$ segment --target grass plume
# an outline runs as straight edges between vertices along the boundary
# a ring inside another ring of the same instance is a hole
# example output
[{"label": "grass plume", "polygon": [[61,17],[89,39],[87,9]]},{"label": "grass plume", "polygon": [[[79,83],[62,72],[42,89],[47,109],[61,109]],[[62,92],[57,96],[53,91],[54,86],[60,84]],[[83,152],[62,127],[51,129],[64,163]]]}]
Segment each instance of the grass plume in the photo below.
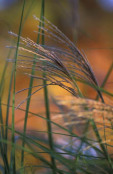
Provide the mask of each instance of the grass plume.
[{"label": "grass plume", "polygon": [[[13,109],[21,110],[26,113],[26,119],[25,121],[24,134],[14,129],[14,132],[25,142],[19,148],[24,152],[28,152],[43,163],[50,173],[69,174],[85,174],[102,173],[111,174],[113,171],[113,163],[112,156],[109,149],[112,149],[113,114],[113,106],[105,104],[102,94],[102,92],[108,93],[105,90],[100,88],[92,69],[88,61],[81,53],[75,45],[53,24],[44,17],[38,18],[34,15],[34,19],[39,22],[38,30],[38,34],[52,39],[56,42],[62,44],[63,48],[47,46],[42,36],[42,44],[36,43],[29,38],[25,38],[19,35],[20,40],[18,42],[19,46],[13,48],[19,49],[20,53],[18,56],[18,67],[28,75],[30,76],[31,80],[29,87],[19,91],[18,93],[28,89],[29,91],[27,98],[20,103],[16,108],[13,104]],[[26,130],[27,121],[29,118],[29,108],[31,96],[45,87],[46,98],[45,96],[46,112],[47,117],[32,113],[32,115],[45,120],[48,124],[48,129],[44,132],[39,131],[31,135]],[[48,102],[47,86],[56,85],[68,91],[72,95],[62,98],[53,98],[54,103],[58,107],[59,111],[58,113],[51,113],[52,117],[52,121],[50,118],[50,114]],[[98,101],[85,98],[79,86],[79,81],[85,83],[94,88],[101,100],[102,101]],[[34,78],[43,80],[43,85],[39,85],[33,86],[33,82]],[[27,99],[27,105],[26,110],[22,110],[20,107]],[[26,166],[23,165],[24,155],[22,155],[21,162],[21,172]],[[49,154],[50,159],[45,158],[40,154]],[[9,33],[15,37],[19,36],[12,32]],[[105,79],[104,85],[111,71],[111,66],[110,71]],[[3,143],[11,143],[3,139],[1,139]],[[38,88],[32,93],[32,88]],[[30,70],[31,73],[27,73],[26,70]],[[45,132],[49,136],[43,136]],[[15,142],[11,142],[12,147]],[[24,146],[26,142],[27,148]],[[55,143],[53,145],[53,139]]]}]

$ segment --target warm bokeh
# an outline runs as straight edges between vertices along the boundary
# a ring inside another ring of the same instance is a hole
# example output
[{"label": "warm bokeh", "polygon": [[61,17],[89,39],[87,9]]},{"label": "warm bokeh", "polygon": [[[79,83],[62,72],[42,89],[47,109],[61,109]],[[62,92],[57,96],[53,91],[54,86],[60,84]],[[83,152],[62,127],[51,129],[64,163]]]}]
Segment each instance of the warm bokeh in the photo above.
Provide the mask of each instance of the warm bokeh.
[{"label": "warm bokeh", "polygon": [[[57,1],[47,0],[45,8],[45,16],[56,25],[69,37],[74,41],[79,48],[89,61],[91,65],[99,83],[101,85],[102,82],[112,62],[113,58],[113,42],[112,44],[113,36],[113,25],[112,21],[113,15],[112,9],[105,9],[101,3],[101,5],[95,1],[84,0],[84,1],[77,1],[70,0],[69,2],[63,1]],[[6,46],[14,45],[13,42],[13,38],[8,33],[8,31],[12,31],[18,34],[18,29],[20,21],[20,18],[23,1],[22,0],[14,4],[11,0],[12,6],[7,4],[3,4],[3,8],[0,12],[0,74],[2,74],[3,69],[5,61],[8,58],[9,50]],[[41,1],[33,1],[29,0],[26,4],[25,9],[25,19],[23,28],[22,32],[22,36],[31,38],[36,42],[36,33],[32,32],[37,29],[38,24],[33,18],[33,13],[39,17],[40,17],[40,13]],[[22,74],[21,70],[17,70],[17,80],[16,91],[20,90],[24,88],[28,87],[29,82],[29,78]],[[6,74],[5,80],[5,84],[3,94],[3,102],[6,103],[7,99],[8,86],[10,78],[9,74],[11,73],[12,63],[9,63],[9,67]],[[37,111],[38,99],[40,102],[41,94],[38,93],[32,97],[32,106],[30,110]],[[50,95],[58,95],[67,94],[67,92],[63,91],[59,88],[53,87],[55,88],[50,88]],[[105,88],[111,92],[113,92],[112,84],[112,80],[113,74],[111,74],[105,87]],[[85,95],[94,98],[94,93],[92,93],[92,89],[86,87],[82,89]],[[17,95],[16,105],[23,100],[24,100],[27,94],[27,91]],[[10,54],[10,58],[14,58],[13,57],[14,50],[12,50]],[[30,120],[30,129],[32,124],[37,127],[37,123],[34,124],[34,118],[31,125]],[[16,115],[21,115],[18,111]],[[52,44],[52,38],[49,42]],[[48,42],[46,40],[46,45]],[[34,83],[37,84],[37,81]]]}]

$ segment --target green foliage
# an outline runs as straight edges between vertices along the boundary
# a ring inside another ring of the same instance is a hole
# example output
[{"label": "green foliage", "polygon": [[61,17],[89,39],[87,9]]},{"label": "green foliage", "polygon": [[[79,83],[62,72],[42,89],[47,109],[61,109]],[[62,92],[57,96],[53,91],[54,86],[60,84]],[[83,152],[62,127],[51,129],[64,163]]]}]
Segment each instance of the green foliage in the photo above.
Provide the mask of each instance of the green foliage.
[{"label": "green foliage", "polygon": [[[21,34],[23,26],[28,15],[24,16],[24,12],[26,0],[24,0],[22,10],[20,22],[19,31],[17,35],[11,31],[10,34],[17,37],[17,44],[14,48],[16,49],[14,59],[12,60],[13,66],[10,78],[9,90],[6,105],[2,101],[2,93],[4,85],[4,80],[8,65],[8,61],[6,62],[2,76],[0,86],[0,160],[0,172],[6,174],[27,173],[78,174],[91,174],[95,173],[102,174],[104,173],[109,174],[113,173],[113,161],[112,156],[109,152],[109,148],[112,149],[112,136],[113,126],[112,122],[113,114],[113,106],[105,104],[103,94],[113,97],[113,94],[103,88],[113,69],[113,63],[110,67],[101,87],[100,88],[90,65],[78,49],[60,30],[44,17],[45,5],[45,1],[42,0],[40,19],[34,16],[35,20],[39,22],[39,26],[37,38],[37,43],[36,43],[28,38],[23,38]],[[30,77],[29,87],[17,92],[19,93],[24,90],[28,90],[27,98],[21,102],[18,106],[15,105],[16,73],[18,67],[21,67],[25,69],[30,69],[30,74],[25,73]],[[30,111],[30,104],[32,95],[42,89],[44,89],[45,114],[37,114]],[[59,86],[69,92],[70,96],[62,98],[52,98],[52,100],[59,110],[57,113],[50,112],[50,106],[48,90],[48,86]],[[34,130],[30,130],[30,134],[27,128],[27,122],[30,116],[39,118],[45,121],[47,126],[46,131]],[[96,100],[86,99],[79,86],[79,82],[87,85],[93,88],[97,92],[97,96]],[[22,131],[16,129],[15,122],[15,110],[19,110],[25,114],[23,127]],[[51,47],[45,45],[46,36],[51,38],[57,42],[63,45],[63,48]],[[43,80],[42,85],[33,86],[34,79],[39,80]],[[9,126],[9,118],[10,108],[12,108],[12,127]],[[4,115],[2,109],[4,105],[6,108],[6,118],[4,122]],[[27,100],[25,110],[19,107]],[[26,158],[30,158],[31,163],[26,163]],[[38,162],[34,165],[32,162],[33,158]],[[35,92],[32,92],[33,88],[37,88]],[[11,51],[12,47],[11,47],[9,53],[8,59]],[[11,89],[13,90],[13,94],[11,95]],[[39,43],[41,37],[41,46]],[[101,101],[96,101],[100,98]],[[10,137],[9,131],[11,134],[11,140]],[[11,102],[11,97],[12,95],[12,102]],[[59,120],[58,124],[56,120]]]}]

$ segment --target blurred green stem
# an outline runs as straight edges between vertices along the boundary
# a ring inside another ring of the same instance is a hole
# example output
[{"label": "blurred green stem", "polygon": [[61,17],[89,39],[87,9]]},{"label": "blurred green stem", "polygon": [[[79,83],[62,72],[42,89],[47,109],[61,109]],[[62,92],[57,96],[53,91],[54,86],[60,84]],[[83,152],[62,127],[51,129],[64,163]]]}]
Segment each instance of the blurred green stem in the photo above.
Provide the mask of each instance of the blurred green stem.
[{"label": "blurred green stem", "polygon": [[16,82],[16,71],[17,63],[18,51],[20,39],[20,37],[22,29],[22,25],[23,17],[24,13],[25,3],[26,0],[24,0],[23,3],[22,11],[21,16],[19,29],[17,41],[17,46],[14,60],[13,73],[14,71],[13,76],[13,92],[12,107],[12,143],[11,158],[11,172],[12,174],[16,173],[15,158],[15,98]]},{"label": "blurred green stem", "polygon": [[[105,85],[113,69],[113,62],[110,66],[110,67],[101,85],[101,88],[104,88]],[[96,100],[100,99],[99,98],[99,95],[97,95]]]}]

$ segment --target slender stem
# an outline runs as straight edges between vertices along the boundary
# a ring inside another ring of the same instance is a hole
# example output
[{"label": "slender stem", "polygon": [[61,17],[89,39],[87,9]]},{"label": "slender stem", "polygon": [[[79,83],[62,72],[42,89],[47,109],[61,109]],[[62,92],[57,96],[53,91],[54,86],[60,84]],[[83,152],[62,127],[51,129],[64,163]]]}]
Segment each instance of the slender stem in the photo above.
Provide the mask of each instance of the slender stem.
[{"label": "slender stem", "polygon": [[[31,100],[31,97],[30,97],[29,96],[31,96],[32,90],[33,82],[34,80],[33,75],[35,74],[35,70],[36,60],[35,62],[36,56],[34,56],[33,64],[31,72],[31,76],[32,75],[30,79],[29,86],[28,96],[29,97],[28,100],[27,101],[25,113],[24,126],[23,131],[23,135],[26,136],[27,122],[29,111],[30,104]],[[21,166],[23,169],[24,161],[24,150],[22,150],[21,155]],[[43,14],[43,9],[42,11],[43,8],[41,4],[41,11],[40,20],[42,18]],[[41,34],[38,34],[37,39],[37,43],[39,43],[40,35]],[[23,139],[22,143],[22,147],[26,146],[25,145],[25,140]],[[40,33],[41,21],[39,24],[39,27],[40,25],[38,33]]]},{"label": "slender stem", "polygon": [[93,129],[99,143],[101,148],[103,151],[105,157],[109,165],[109,166],[112,174],[113,170],[113,164],[110,156],[105,146],[102,142],[102,140],[99,132],[95,123],[93,119],[92,118],[91,122]]},{"label": "slender stem", "polygon": [[[101,85],[101,87],[102,89],[105,85],[113,69],[113,62],[110,66],[110,67]],[[96,100],[98,100],[99,99],[99,95],[97,95]]]},{"label": "slender stem", "polygon": [[0,143],[0,152],[3,160],[4,166],[4,173],[7,174],[8,173],[9,174],[9,166],[7,158],[7,155],[5,151],[5,144],[3,143],[4,135],[3,119],[3,116],[1,104],[1,97],[0,100],[0,125],[1,123],[0,130],[0,138],[1,142]]},{"label": "slender stem", "polygon": [[[54,146],[52,134],[52,129],[50,119],[51,121],[50,117],[49,102],[48,96],[48,92],[46,80],[43,80],[44,92],[45,107],[46,111],[46,116],[47,120],[50,120],[48,121],[47,122],[47,128],[49,133],[48,134],[49,145],[51,150],[54,151]],[[54,157],[51,156],[51,161],[53,168],[52,172],[54,173],[52,174],[56,174],[56,165]],[[45,0],[42,0],[42,10],[43,8],[42,16],[44,16],[45,2]],[[42,30],[42,45],[46,44],[45,43],[44,34],[44,30]],[[44,18],[42,18],[42,26],[44,29]],[[47,73],[43,72],[43,78],[46,79],[46,74]]]},{"label": "slender stem", "polygon": [[12,142],[11,157],[11,172],[12,174],[16,173],[15,160],[15,98],[16,82],[16,71],[17,63],[18,51],[20,39],[20,37],[22,29],[22,25],[23,17],[24,13],[25,3],[26,0],[24,0],[23,5],[21,16],[19,29],[17,42],[17,46],[15,55],[15,59],[13,69],[14,74],[13,75],[13,92],[12,107]]}]

